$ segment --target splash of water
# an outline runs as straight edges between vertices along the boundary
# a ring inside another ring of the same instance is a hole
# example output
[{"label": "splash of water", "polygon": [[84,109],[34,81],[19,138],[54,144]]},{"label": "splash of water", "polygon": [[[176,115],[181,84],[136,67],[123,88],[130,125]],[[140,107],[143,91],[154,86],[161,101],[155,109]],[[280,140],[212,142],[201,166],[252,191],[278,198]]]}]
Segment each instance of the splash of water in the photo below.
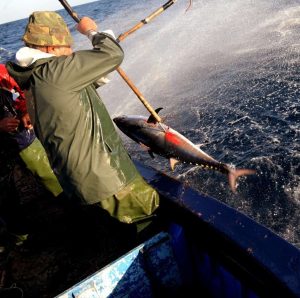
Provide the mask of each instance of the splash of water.
[{"label": "splash of water", "polygon": [[[201,192],[215,197],[245,213],[272,229],[293,243],[300,242],[297,216],[299,212],[299,157],[295,154],[299,149],[300,82],[299,64],[300,52],[299,39],[300,5],[295,1],[260,1],[254,5],[252,1],[200,1],[194,1],[193,8],[184,14],[184,4],[177,5],[158,20],[137,32],[122,44],[125,51],[125,59],[122,66],[148,100],[155,108],[163,105],[167,123],[195,143],[202,143],[205,137],[207,144],[203,149],[218,160],[240,166],[257,169],[259,175],[240,180],[239,195],[233,196],[227,188],[227,181],[219,175],[205,172],[199,169],[179,166],[174,173],[170,173],[167,161],[156,158],[155,163],[127,139],[127,145],[135,152],[133,156],[172,174],[187,182]],[[112,85],[104,88],[103,95],[112,115],[140,113],[146,115],[146,111],[121,79],[114,75]],[[134,14],[144,16],[138,3]]]}]

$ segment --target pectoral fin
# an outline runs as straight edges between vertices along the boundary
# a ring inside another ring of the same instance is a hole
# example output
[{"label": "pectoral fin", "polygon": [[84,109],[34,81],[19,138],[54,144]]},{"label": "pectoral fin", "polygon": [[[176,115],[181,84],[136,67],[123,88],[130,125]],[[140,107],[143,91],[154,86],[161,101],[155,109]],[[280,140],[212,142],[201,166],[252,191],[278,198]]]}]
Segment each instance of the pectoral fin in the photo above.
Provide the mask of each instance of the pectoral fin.
[{"label": "pectoral fin", "polygon": [[179,161],[178,160],[174,158],[170,158],[170,166],[173,171],[175,167],[175,166]]}]

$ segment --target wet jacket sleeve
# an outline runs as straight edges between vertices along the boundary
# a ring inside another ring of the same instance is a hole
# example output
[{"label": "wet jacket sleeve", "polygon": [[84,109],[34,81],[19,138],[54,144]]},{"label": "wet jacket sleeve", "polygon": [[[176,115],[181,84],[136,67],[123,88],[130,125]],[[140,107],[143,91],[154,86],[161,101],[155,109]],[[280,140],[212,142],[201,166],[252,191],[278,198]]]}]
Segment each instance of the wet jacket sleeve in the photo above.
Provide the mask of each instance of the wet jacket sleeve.
[{"label": "wet jacket sleeve", "polygon": [[110,36],[104,33],[97,33],[93,38],[93,44],[94,48],[91,50],[84,50],[75,52],[69,56],[56,57],[35,72],[41,78],[47,78],[47,84],[53,84],[57,87],[66,90],[67,88],[70,92],[75,91],[79,91],[116,69],[121,64],[124,55],[123,51],[117,42]]}]

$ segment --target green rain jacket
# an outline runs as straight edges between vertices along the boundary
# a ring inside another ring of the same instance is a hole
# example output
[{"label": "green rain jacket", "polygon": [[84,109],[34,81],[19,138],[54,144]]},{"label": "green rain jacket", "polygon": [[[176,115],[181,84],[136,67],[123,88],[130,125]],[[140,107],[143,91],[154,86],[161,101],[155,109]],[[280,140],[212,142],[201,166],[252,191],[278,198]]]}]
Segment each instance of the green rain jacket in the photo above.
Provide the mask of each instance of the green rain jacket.
[{"label": "green rain jacket", "polygon": [[71,196],[76,195],[88,204],[98,203],[113,216],[124,222],[131,223],[149,216],[158,207],[159,201],[158,194],[141,177],[128,155],[105,107],[94,86],[95,81],[116,69],[123,59],[123,51],[115,40],[105,33],[97,33],[93,38],[94,49],[74,52],[71,56],[52,57],[38,60],[27,67],[22,67],[14,63],[9,62],[7,66],[10,73],[22,88],[31,91],[34,109],[30,116],[34,121],[38,136],[47,151],[52,166],[65,192]]}]

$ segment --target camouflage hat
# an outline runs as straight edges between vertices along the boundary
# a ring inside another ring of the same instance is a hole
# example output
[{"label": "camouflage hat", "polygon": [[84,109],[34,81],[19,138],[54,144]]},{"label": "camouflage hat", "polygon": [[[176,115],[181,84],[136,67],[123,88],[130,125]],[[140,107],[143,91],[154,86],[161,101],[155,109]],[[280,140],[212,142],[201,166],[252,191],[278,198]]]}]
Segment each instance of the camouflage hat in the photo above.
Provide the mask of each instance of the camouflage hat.
[{"label": "camouflage hat", "polygon": [[63,19],[58,13],[49,11],[38,11],[34,12],[30,15],[26,29],[22,39],[25,43],[38,46],[69,46],[73,43],[73,39],[67,26]]}]

